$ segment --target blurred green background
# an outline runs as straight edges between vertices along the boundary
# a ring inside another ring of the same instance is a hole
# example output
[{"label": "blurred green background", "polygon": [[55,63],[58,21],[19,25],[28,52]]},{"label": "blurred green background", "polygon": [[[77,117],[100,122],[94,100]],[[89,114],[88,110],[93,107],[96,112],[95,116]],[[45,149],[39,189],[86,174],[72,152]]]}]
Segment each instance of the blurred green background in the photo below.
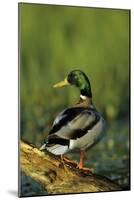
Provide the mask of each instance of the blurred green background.
[{"label": "blurred green background", "polygon": [[[129,188],[129,10],[107,9],[56,6],[19,3],[19,32],[20,54],[20,94],[21,130],[21,138],[34,144],[39,147],[48,133],[56,115],[63,109],[74,104],[79,98],[79,91],[75,88],[69,87],[58,89],[54,89],[52,85],[63,79],[71,70],[80,69],[84,71],[90,79],[92,87],[93,96],[93,100],[96,107],[102,114],[106,120],[107,124],[107,133],[105,138],[89,152],[86,153],[86,165],[94,168],[95,172],[107,176],[121,184],[125,189]],[[73,158],[77,159],[78,155],[72,155]]]}]

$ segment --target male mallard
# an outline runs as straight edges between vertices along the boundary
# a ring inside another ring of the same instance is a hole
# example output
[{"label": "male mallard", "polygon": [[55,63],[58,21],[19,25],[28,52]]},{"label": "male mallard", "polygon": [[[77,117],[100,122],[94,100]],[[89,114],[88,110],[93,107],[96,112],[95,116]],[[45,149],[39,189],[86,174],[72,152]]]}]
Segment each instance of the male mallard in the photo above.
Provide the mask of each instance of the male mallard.
[{"label": "male mallard", "polygon": [[104,120],[101,115],[96,109],[92,103],[92,97],[91,86],[88,78],[85,73],[80,70],[72,70],[68,75],[63,81],[54,85],[54,88],[61,87],[67,85],[73,85],[79,88],[80,92],[80,98],[79,102],[75,105],[64,110],[60,113],[58,115],[55,120],[47,138],[45,142],[40,149],[42,150],[45,149],[52,153],[56,155],[62,155],[74,149],[79,149],[80,151],[80,162],[78,166],[79,168],[83,168],[83,151],[90,148],[95,144],[102,138],[103,134],[104,124]]}]

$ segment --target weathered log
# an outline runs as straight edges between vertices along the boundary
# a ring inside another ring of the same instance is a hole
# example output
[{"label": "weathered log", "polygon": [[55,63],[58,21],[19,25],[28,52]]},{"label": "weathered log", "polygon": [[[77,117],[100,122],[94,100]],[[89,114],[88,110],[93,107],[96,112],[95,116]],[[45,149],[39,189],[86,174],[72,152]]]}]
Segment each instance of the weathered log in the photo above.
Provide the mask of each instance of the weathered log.
[{"label": "weathered log", "polygon": [[121,187],[107,178],[102,176],[91,173],[89,173],[85,174],[83,171],[76,168],[72,166],[70,166],[65,163],[58,157],[53,155],[46,151],[42,152],[38,149],[34,147],[33,146],[23,142],[20,142],[20,165],[22,172],[23,172],[28,176],[29,176],[42,185],[45,191],[47,190],[48,194],[58,194],[73,193],[92,192],[107,191],[111,191],[122,190]]}]

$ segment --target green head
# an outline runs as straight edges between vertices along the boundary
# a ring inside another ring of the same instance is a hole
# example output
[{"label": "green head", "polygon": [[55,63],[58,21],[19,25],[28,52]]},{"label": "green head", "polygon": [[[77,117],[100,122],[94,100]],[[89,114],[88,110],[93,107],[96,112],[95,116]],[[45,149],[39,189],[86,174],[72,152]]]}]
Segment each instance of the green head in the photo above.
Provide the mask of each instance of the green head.
[{"label": "green head", "polygon": [[91,86],[88,78],[85,73],[80,70],[75,70],[71,71],[68,75],[65,79],[63,79],[65,80],[59,83],[54,85],[54,87],[61,87],[67,85],[73,85],[79,88],[80,90],[81,95],[86,96],[91,98],[92,97]]}]

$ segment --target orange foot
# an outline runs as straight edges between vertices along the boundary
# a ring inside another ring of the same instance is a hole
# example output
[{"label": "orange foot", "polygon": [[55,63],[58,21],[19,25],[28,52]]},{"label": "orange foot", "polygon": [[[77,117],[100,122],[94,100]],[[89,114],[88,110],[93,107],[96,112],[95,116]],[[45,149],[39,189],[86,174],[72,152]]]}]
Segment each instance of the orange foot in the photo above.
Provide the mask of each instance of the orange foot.
[{"label": "orange foot", "polygon": [[80,149],[80,161],[78,165],[77,166],[78,169],[87,174],[92,173],[92,170],[88,168],[85,168],[84,165],[84,154],[83,150]]},{"label": "orange foot", "polygon": [[93,171],[94,170],[84,167],[79,166],[81,165],[77,165],[77,168],[82,172],[86,174],[92,173]]},{"label": "orange foot", "polygon": [[78,163],[76,161],[72,160],[66,156],[61,155],[61,160],[67,164],[71,165],[75,167],[77,167]]}]

